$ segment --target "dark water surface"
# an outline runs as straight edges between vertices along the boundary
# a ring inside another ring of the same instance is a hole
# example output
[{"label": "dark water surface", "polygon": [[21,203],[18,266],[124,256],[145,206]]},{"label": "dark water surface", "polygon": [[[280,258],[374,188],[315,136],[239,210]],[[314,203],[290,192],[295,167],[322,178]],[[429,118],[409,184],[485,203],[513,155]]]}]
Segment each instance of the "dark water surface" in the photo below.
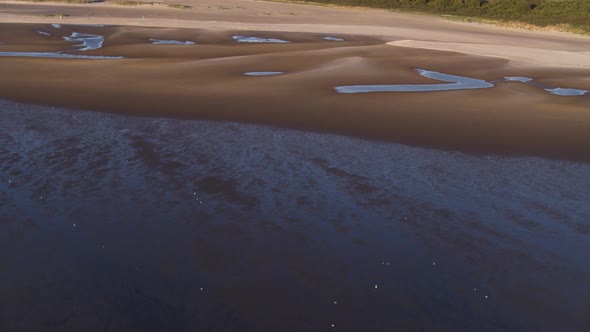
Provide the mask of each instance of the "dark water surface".
[{"label": "dark water surface", "polygon": [[0,102],[0,331],[590,331],[590,165],[541,159],[473,156],[335,136],[243,124],[133,117]]}]

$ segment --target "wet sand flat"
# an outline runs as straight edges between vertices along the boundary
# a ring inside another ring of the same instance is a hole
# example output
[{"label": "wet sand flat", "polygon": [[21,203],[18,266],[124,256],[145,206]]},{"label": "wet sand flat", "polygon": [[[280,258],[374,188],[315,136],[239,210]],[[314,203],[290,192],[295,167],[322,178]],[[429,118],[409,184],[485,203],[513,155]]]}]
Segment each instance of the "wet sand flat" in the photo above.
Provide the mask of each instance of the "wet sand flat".
[{"label": "wet sand flat", "polygon": [[[122,113],[258,123],[316,131],[324,131],[401,143],[479,153],[530,155],[587,161],[590,157],[590,96],[555,96],[542,89],[534,88],[519,82],[504,82],[503,77],[526,76],[555,88],[574,88],[590,90],[590,69],[516,65],[508,59],[470,55],[459,53],[386,45],[388,38],[342,34],[334,35],[345,41],[328,41],[324,33],[272,32],[235,30],[158,28],[149,27],[64,25],[58,29],[48,24],[3,24],[0,34],[0,51],[60,51],[71,49],[73,44],[62,38],[73,33],[101,35],[105,40],[100,49],[70,53],[84,55],[125,57],[115,61],[13,57],[0,59],[3,78],[0,82],[0,97],[25,102]],[[491,89],[430,92],[406,92],[345,95],[333,90],[338,86],[384,84],[430,84],[442,82],[419,76],[415,69],[424,69],[492,82]],[[195,45],[153,45],[152,39],[191,41]],[[263,77],[246,77],[246,72],[281,72],[285,74]],[[233,37],[262,38],[262,42],[240,42]],[[42,35],[34,31],[49,32],[52,36]]]},{"label": "wet sand flat", "polygon": [[[72,32],[103,35],[106,39],[102,48],[75,54],[80,55],[126,57],[120,61],[82,61],[78,59],[0,58],[1,82],[0,97],[26,102],[114,112],[260,123],[316,131],[325,131],[408,144],[481,153],[528,155],[586,161],[590,160],[590,96],[553,96],[547,91],[590,90],[590,38],[565,33],[520,31],[479,24],[456,23],[426,16],[406,15],[377,10],[326,7],[256,1],[187,1],[181,3],[192,7],[184,10],[163,6],[119,6],[112,1],[90,4],[73,4],[6,2],[0,7],[0,52],[50,52],[70,47],[59,37]],[[484,90],[342,95],[333,90],[338,86],[441,83],[416,75],[416,68],[493,82],[494,88]],[[537,88],[517,82],[504,82],[503,77],[526,76],[545,86]],[[289,41],[289,43],[244,43],[234,38],[240,37]],[[187,41],[196,45],[153,45],[150,40]],[[247,72],[282,72],[280,76],[243,77]],[[59,30],[50,24],[61,24]]]}]

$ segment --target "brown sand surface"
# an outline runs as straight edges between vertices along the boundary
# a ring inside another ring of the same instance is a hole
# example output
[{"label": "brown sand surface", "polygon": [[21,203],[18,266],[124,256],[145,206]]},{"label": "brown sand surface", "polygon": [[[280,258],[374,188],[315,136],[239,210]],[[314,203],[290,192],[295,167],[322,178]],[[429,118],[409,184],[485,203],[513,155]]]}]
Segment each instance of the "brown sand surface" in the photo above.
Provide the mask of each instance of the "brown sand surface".
[{"label": "brown sand surface", "polygon": [[[3,3],[0,7],[0,51],[47,51],[67,49],[71,44],[60,39],[72,31],[105,35],[104,47],[84,54],[125,56],[129,59],[111,61],[26,58],[0,58],[0,97],[25,102],[113,112],[249,122],[318,131],[325,131],[408,144],[473,152],[540,156],[590,162],[590,96],[568,97],[554,96],[539,88],[516,82],[502,82],[503,76],[526,76],[549,86],[590,90],[590,38],[561,33],[518,31],[476,24],[461,24],[424,16],[404,15],[375,10],[365,10],[250,1],[223,0],[219,1],[181,1],[194,7],[188,10],[160,7],[121,7],[109,3],[84,5]],[[416,84],[441,83],[416,75],[415,67],[496,82],[491,89],[418,93],[337,94],[334,86],[366,84]],[[237,44],[231,37],[237,34],[287,39],[291,44]],[[190,40],[198,43],[190,46],[150,45],[148,38]],[[283,71],[285,75],[262,77],[244,77],[247,71]],[[62,29],[52,29],[49,23],[76,24],[114,24],[106,27],[64,25]],[[328,42],[319,37],[328,35],[345,38],[346,42]],[[52,13],[65,13],[71,15],[62,20],[40,16]],[[34,33],[39,28],[56,35],[48,38]]]}]

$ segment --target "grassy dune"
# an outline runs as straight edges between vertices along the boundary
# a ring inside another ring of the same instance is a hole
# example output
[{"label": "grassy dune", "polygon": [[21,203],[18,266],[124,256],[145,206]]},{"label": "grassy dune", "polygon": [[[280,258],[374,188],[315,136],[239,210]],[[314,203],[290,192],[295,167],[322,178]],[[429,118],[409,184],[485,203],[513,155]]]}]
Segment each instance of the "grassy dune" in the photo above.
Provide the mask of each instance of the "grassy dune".
[{"label": "grassy dune", "polygon": [[590,34],[590,0],[306,0],[311,2],[351,6],[360,6],[433,13],[457,16],[461,18],[486,21],[498,21],[506,25],[525,28],[530,27],[543,27],[558,30]]}]

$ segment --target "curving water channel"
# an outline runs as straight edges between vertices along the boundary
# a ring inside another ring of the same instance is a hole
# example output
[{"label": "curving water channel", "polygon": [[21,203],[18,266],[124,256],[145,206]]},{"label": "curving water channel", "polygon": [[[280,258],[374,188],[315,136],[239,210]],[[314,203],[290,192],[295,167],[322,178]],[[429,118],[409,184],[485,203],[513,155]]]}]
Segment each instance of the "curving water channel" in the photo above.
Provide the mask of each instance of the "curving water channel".
[{"label": "curving water channel", "polygon": [[440,73],[423,69],[417,69],[418,74],[424,77],[450,83],[444,84],[403,84],[381,85],[362,85],[340,86],[334,88],[335,91],[346,94],[357,93],[382,92],[422,92],[439,91],[458,90],[475,89],[490,88],[494,86],[493,84],[483,80],[476,79]]}]

